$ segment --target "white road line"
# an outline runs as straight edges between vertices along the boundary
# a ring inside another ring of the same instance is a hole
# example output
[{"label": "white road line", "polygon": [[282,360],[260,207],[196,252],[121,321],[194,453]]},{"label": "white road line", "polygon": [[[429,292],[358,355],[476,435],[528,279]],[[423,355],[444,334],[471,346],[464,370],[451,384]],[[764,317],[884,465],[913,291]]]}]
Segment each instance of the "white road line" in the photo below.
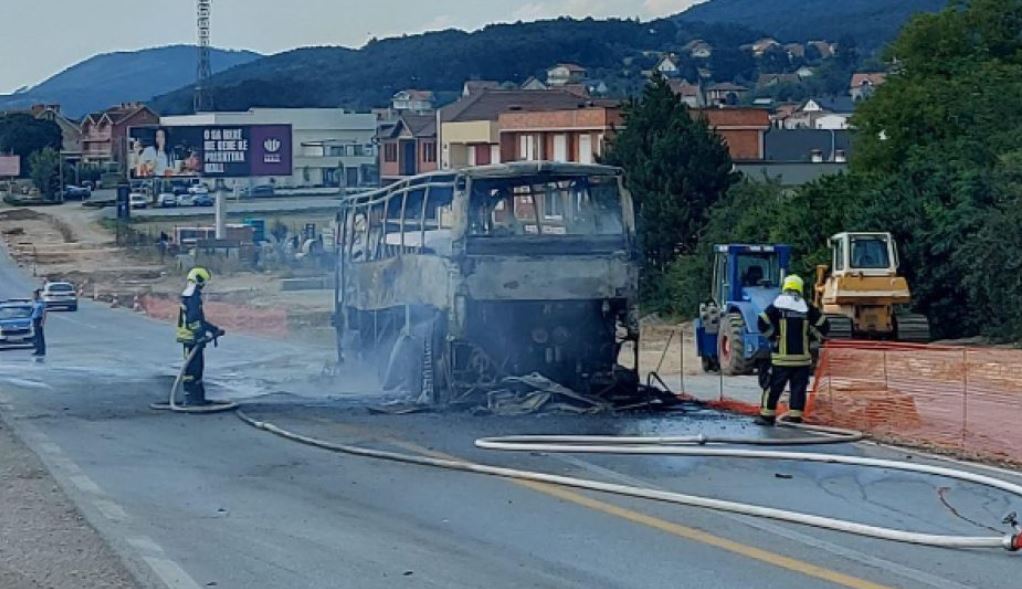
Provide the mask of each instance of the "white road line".
[{"label": "white road line", "polygon": [[107,499],[99,498],[93,498],[91,501],[98,511],[107,519],[114,522],[122,522],[128,519],[127,513],[117,504]]},{"label": "white road line", "polygon": [[164,551],[162,547],[149,537],[145,536],[138,536],[126,538],[126,542],[134,547],[141,552],[154,555],[163,555]]},{"label": "white road line", "polygon": [[[826,551],[840,557],[872,567],[877,568],[936,589],[970,589],[970,587],[931,574],[829,542],[774,524],[762,522],[751,517],[733,514],[719,513],[718,515],[784,538]],[[664,490],[664,488],[645,480],[635,478],[624,474],[571,456],[552,454],[550,456],[585,470],[591,471],[626,484]]]},{"label": "white road line", "polygon": [[148,564],[153,571],[169,589],[200,589],[199,584],[193,579],[178,565],[172,561],[162,558],[148,557],[144,557],[144,561]]}]

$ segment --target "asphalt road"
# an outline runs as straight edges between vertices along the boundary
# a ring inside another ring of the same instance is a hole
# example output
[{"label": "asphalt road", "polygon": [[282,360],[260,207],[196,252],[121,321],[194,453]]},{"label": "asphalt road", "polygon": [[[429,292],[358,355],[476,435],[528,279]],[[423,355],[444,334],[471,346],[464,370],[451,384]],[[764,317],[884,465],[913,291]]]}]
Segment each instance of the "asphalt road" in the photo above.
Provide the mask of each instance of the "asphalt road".
[{"label": "asphalt road", "polygon": [[[881,587],[949,589],[1016,586],[1022,560],[1002,551],[954,551],[889,543],[785,524],[474,475],[347,457],[295,444],[248,427],[232,416],[181,416],[151,412],[146,406],[164,396],[181,358],[170,327],[131,313],[84,302],[78,314],[50,314],[48,359],[37,365],[24,350],[0,351],[0,412],[50,469],[70,497],[145,586],[182,588],[317,587],[365,588],[414,587],[742,588]],[[741,420],[712,413],[607,417],[549,415],[523,418],[493,418],[465,414],[369,415],[365,404],[381,400],[365,390],[369,379],[352,372],[335,379],[321,375],[333,351],[231,334],[206,359],[214,396],[242,399],[252,415],[318,437],[420,453],[441,453],[492,463],[707,495],[934,533],[989,535],[1007,511],[1020,507],[999,493],[964,484],[900,473],[827,465],[670,458],[537,456],[498,454],[472,448],[475,437],[505,433],[675,433],[696,431],[768,435]],[[0,296],[23,296],[32,285],[0,252]],[[898,458],[908,453],[858,444],[828,451]]]},{"label": "asphalt road", "polygon": [[[228,198],[227,211],[229,216],[264,213],[324,211],[336,210],[339,205],[336,198],[320,197],[289,197],[281,198],[235,201]],[[136,209],[131,212],[133,218],[149,220],[163,218],[190,217],[206,215],[212,218],[214,214],[214,209],[211,205],[207,207],[181,207]],[[108,218],[116,218],[116,208],[107,206],[104,210],[104,216]]]}]

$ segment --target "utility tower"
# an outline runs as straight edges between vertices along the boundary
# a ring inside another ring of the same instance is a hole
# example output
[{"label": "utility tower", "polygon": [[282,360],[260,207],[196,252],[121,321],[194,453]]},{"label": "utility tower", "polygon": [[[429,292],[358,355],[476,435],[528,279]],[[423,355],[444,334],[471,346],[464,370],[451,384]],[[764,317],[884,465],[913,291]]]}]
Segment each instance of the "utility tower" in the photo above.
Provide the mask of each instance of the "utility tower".
[{"label": "utility tower", "polygon": [[213,110],[212,90],[209,86],[209,81],[212,76],[210,57],[210,26],[211,0],[197,0],[197,19],[198,41],[197,47],[198,55],[197,76],[193,104],[194,112],[207,112]]}]

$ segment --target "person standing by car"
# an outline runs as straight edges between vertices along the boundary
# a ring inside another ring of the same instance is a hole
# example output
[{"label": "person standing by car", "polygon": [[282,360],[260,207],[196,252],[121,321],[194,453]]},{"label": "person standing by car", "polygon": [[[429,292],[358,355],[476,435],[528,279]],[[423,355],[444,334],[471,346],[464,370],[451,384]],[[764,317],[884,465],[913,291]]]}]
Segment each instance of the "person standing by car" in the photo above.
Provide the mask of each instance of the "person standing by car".
[{"label": "person standing by car", "polygon": [[43,358],[46,354],[46,347],[44,329],[46,318],[46,305],[42,297],[42,289],[36,289],[33,294],[32,318],[35,350],[33,354],[34,357]]}]

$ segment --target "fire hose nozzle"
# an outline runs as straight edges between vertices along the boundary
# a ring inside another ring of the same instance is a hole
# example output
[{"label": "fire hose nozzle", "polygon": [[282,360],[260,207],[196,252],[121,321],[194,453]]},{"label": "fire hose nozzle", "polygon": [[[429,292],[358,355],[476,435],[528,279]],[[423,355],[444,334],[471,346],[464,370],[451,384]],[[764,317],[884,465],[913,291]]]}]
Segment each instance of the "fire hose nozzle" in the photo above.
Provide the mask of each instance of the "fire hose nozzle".
[{"label": "fire hose nozzle", "polygon": [[1008,544],[1007,549],[1012,552],[1016,552],[1022,550],[1022,533],[1017,533],[1008,538]]}]

